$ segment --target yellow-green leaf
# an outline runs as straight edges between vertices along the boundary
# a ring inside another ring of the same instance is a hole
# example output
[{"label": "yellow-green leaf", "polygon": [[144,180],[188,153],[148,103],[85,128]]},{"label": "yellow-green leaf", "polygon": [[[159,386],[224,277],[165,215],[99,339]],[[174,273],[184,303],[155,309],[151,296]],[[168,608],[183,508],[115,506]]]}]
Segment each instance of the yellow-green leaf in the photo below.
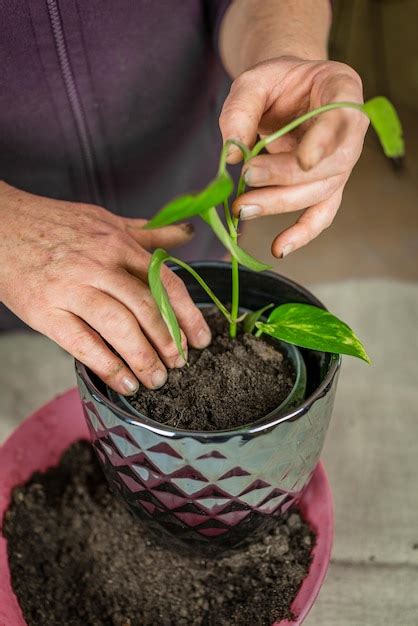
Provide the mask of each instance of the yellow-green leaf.
[{"label": "yellow-green leaf", "polygon": [[395,109],[391,102],[383,96],[377,96],[366,102],[362,107],[363,110],[369,118],[373,127],[377,134],[386,156],[395,158],[403,156],[405,151],[403,137],[401,122]]},{"label": "yellow-green leaf", "polygon": [[200,192],[196,194],[187,194],[176,198],[163,207],[147,224],[145,228],[150,229],[161,227],[199,215],[211,207],[216,206],[223,202],[231,193],[233,189],[233,182],[231,177],[227,171],[223,171],[204,189]]},{"label": "yellow-green leaf", "polygon": [[151,292],[161,314],[180,355],[186,360],[182,345],[181,334],[180,328],[175,314],[169,300],[168,295],[161,279],[161,269],[164,262],[170,259],[170,255],[164,250],[159,248],[154,251],[152,256],[148,271],[148,280]]},{"label": "yellow-green leaf", "polygon": [[223,244],[228,251],[235,257],[240,264],[254,271],[258,272],[270,269],[271,266],[265,264],[259,261],[247,253],[234,242],[223,224],[215,208],[213,207],[201,214],[202,219],[210,225],[215,234]]},{"label": "yellow-green leaf", "polygon": [[256,324],[264,313],[273,306],[273,304],[269,304],[261,308],[256,311],[247,313],[245,317],[243,322],[243,326],[244,332],[248,333],[252,333],[254,329]]},{"label": "yellow-green leaf", "polygon": [[348,325],[329,312],[316,306],[298,303],[290,303],[278,306],[270,314],[266,323],[257,322],[255,326],[263,332],[276,338],[301,347],[324,352],[352,355],[370,363],[370,360],[361,342]]}]

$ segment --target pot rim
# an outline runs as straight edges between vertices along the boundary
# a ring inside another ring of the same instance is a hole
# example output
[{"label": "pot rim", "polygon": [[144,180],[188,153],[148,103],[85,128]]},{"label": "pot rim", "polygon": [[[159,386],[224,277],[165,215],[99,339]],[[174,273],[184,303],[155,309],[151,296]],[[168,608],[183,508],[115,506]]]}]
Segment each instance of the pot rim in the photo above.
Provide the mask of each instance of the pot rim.
[{"label": "pot rim", "polygon": [[[303,386],[303,394],[305,394],[306,388],[307,373],[305,363],[298,347],[293,344],[290,344],[276,339],[275,341],[281,346],[283,346],[282,349],[288,351],[287,355],[289,358],[289,353],[293,355],[293,364],[296,370],[296,377],[292,388],[288,395],[284,398],[282,402],[270,412],[262,417],[248,423],[257,424],[262,420],[264,421],[274,414],[285,411],[288,405],[294,404],[294,399],[297,394],[300,393],[300,387]],[[127,410],[141,419],[145,416],[129,403],[128,397],[121,394],[110,389],[111,396],[114,395],[118,397],[121,403],[127,407]],[[195,304],[199,307],[199,302]],[[209,431],[212,432],[220,432],[218,431]]]},{"label": "pot rim", "polygon": [[[95,400],[102,404],[109,406],[118,417],[131,425],[144,428],[168,437],[192,437],[202,439],[215,439],[237,435],[253,435],[272,428],[280,423],[288,421],[294,421],[305,414],[313,404],[326,394],[341,366],[342,359],[341,355],[331,354],[331,361],[328,371],[318,387],[313,392],[301,405],[290,411],[277,416],[278,409],[276,408],[268,414],[253,422],[229,429],[209,431],[189,430],[166,426],[144,415],[136,420],[134,415],[116,404],[101,392],[94,383],[88,372],[87,367],[76,359],[75,366],[77,374],[89,389]],[[308,299],[312,300],[321,308],[326,309],[322,302],[315,297],[311,292],[294,281],[276,272],[270,271],[265,271],[261,274],[280,280],[288,286],[295,288],[305,294]],[[221,269],[230,268],[230,263],[225,261],[196,261],[190,264],[194,267],[209,267]]]}]

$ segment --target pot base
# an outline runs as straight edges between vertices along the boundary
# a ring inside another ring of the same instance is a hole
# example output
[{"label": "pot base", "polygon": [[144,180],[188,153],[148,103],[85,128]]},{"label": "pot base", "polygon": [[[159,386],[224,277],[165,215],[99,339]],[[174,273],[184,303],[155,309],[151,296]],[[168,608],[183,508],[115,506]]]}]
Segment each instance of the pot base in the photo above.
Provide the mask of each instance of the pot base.
[{"label": "pot base", "polygon": [[[8,507],[13,486],[26,482],[35,471],[43,471],[57,463],[64,450],[72,443],[80,439],[88,439],[88,433],[77,391],[73,390],[46,405],[22,424],[0,450],[0,474],[2,478],[0,486],[0,525]],[[292,605],[292,609],[297,619],[291,624],[300,624],[312,605],[324,579],[330,556],[333,528],[332,500],[329,485],[323,467],[319,465],[299,504],[302,514],[317,534],[317,544],[313,553],[313,560],[308,576],[304,581]],[[0,537],[0,622],[6,626],[24,626],[25,622],[23,618],[16,598],[11,587],[5,538]],[[281,621],[280,626],[291,623]]]}]

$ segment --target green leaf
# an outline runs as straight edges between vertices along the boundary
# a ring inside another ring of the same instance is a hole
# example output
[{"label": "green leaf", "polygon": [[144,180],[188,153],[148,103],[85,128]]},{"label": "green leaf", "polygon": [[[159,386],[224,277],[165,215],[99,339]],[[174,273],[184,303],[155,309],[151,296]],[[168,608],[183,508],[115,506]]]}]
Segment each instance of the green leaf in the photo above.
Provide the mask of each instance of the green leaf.
[{"label": "green leaf", "polygon": [[173,309],[171,305],[165,288],[161,279],[161,269],[164,262],[170,259],[170,255],[164,250],[159,248],[154,251],[152,256],[148,271],[148,281],[153,297],[164,320],[180,355],[186,360],[182,345],[181,333],[179,325]]},{"label": "green leaf", "polygon": [[349,326],[327,311],[313,305],[292,303],[278,306],[270,313],[267,323],[257,322],[255,326],[263,332],[276,338],[301,347],[326,352],[351,355],[363,359],[370,364],[370,359],[361,343]]},{"label": "green leaf", "polygon": [[187,194],[174,199],[166,205],[146,224],[145,228],[151,229],[169,225],[173,223],[187,219],[200,214],[210,208],[216,206],[224,201],[231,193],[233,189],[233,182],[231,177],[227,171],[223,171],[204,189],[200,192],[196,194]]},{"label": "green leaf", "polygon": [[225,247],[237,260],[240,264],[254,271],[259,272],[269,269],[271,266],[264,264],[253,257],[240,248],[231,238],[214,207],[212,207],[201,214],[202,219],[210,225],[215,234]]},{"label": "green leaf", "polygon": [[256,311],[248,313],[244,319],[243,326],[244,332],[248,333],[252,333],[255,327],[256,323],[260,318],[267,310],[273,306],[273,304],[269,304],[261,308]]},{"label": "green leaf", "polygon": [[363,110],[369,118],[373,127],[377,134],[386,156],[393,158],[404,156],[405,151],[401,123],[397,113],[391,102],[386,98],[382,96],[378,96],[366,102],[362,107]]}]

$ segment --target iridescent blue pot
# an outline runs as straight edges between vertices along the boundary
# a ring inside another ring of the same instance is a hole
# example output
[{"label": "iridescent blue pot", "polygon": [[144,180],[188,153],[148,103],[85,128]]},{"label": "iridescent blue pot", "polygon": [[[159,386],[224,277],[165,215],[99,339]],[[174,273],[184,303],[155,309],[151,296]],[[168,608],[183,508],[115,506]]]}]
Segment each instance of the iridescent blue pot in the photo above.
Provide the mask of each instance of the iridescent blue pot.
[{"label": "iridescent blue pot", "polygon": [[[95,448],[112,490],[119,495],[133,513],[163,535],[169,533],[173,542],[209,551],[236,546],[248,537],[265,531],[275,516],[279,516],[297,501],[312,475],[320,456],[333,407],[341,359],[337,355],[301,350],[307,373],[306,395],[297,405],[281,407],[255,422],[231,430],[210,432],[181,430],[160,424],[148,417],[130,412],[127,406],[111,400],[104,384],[81,363],[76,362],[77,378],[85,415]],[[271,272],[257,274],[241,268],[241,304],[243,308],[255,310],[269,303],[301,302],[323,306],[311,293],[288,279]],[[229,262],[200,262],[193,265],[221,299],[227,302],[231,291]],[[209,302],[207,295],[184,270],[175,269],[186,284],[194,301],[202,305]]]}]

